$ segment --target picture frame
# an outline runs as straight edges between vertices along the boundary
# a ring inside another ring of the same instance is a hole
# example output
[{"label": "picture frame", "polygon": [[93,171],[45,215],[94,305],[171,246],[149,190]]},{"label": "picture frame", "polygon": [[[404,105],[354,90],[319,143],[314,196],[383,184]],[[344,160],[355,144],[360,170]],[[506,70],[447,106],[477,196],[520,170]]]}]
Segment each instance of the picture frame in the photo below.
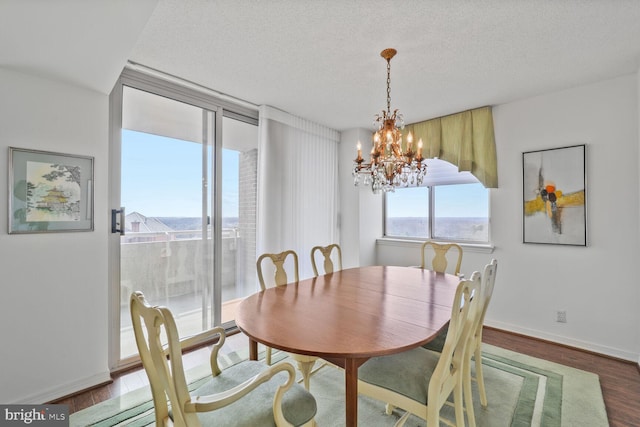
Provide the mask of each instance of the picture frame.
[{"label": "picture frame", "polygon": [[523,169],[523,243],[531,243],[582,246],[587,246],[586,197],[586,144],[555,148],[522,153]]},{"label": "picture frame", "polygon": [[93,183],[94,179],[94,157],[18,148],[9,146],[8,189],[8,234],[15,234],[94,231],[93,213],[94,205]]}]

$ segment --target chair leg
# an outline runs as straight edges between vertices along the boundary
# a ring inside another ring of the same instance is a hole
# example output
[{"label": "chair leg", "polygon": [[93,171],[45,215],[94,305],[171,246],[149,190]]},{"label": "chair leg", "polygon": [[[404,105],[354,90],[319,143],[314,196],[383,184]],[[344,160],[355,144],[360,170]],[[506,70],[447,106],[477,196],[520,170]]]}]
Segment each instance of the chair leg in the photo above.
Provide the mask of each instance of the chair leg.
[{"label": "chair leg", "polygon": [[395,406],[389,403],[388,402],[385,406],[385,411],[386,415],[391,415],[393,412],[395,408]]},{"label": "chair leg", "polygon": [[[465,362],[463,369],[463,376],[464,398],[464,409],[466,409],[468,423],[470,427],[476,427],[475,412],[474,413],[473,398],[471,384],[471,362],[470,357]],[[456,407],[460,404],[456,401],[454,402]]]},{"label": "chair leg", "polygon": [[310,381],[311,371],[315,363],[315,360],[311,361],[297,361],[298,368],[302,374],[304,386],[307,391],[309,391],[310,385]]},{"label": "chair leg", "polygon": [[270,366],[271,364],[272,349],[270,347],[266,347],[265,356],[265,358],[266,364]]},{"label": "chair leg", "polygon": [[407,411],[394,425],[394,427],[400,427],[404,426],[404,425],[411,414]]},{"label": "chair leg", "polygon": [[427,421],[426,426],[440,426],[440,410],[442,405],[438,405],[437,402],[431,402],[427,407]]},{"label": "chair leg", "polygon": [[[463,392],[463,379],[460,377],[456,386],[453,391],[454,399],[454,404],[456,424],[458,426],[465,426],[464,415]],[[437,425],[436,423],[431,425]]]},{"label": "chair leg", "polygon": [[480,397],[480,402],[483,407],[487,407],[488,403],[487,399],[483,375],[482,360],[482,356],[480,346],[477,346],[474,353],[476,376]]}]

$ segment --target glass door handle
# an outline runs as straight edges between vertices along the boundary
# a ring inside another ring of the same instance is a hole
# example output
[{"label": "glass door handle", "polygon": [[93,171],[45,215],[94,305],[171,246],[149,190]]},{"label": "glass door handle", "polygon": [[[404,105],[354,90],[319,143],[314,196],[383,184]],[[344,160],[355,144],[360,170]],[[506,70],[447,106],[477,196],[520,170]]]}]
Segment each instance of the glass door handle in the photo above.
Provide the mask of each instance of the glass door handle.
[{"label": "glass door handle", "polygon": [[[125,208],[120,206],[120,209],[111,209],[111,223],[112,221],[111,230],[112,233],[118,233],[123,236],[125,233]],[[118,218],[119,215],[119,220]]]}]

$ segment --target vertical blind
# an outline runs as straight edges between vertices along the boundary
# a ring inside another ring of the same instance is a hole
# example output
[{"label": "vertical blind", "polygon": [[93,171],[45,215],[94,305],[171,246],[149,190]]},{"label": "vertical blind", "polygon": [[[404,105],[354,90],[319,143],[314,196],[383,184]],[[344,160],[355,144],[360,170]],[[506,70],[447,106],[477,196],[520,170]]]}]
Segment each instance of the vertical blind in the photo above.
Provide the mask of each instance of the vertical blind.
[{"label": "vertical blind", "polygon": [[259,112],[258,211],[258,227],[257,255],[264,253],[275,253],[291,249],[298,253],[301,279],[313,276],[309,252],[313,246],[340,242],[337,219],[338,211],[338,152],[339,132],[315,123],[302,119],[268,106],[261,106]]}]

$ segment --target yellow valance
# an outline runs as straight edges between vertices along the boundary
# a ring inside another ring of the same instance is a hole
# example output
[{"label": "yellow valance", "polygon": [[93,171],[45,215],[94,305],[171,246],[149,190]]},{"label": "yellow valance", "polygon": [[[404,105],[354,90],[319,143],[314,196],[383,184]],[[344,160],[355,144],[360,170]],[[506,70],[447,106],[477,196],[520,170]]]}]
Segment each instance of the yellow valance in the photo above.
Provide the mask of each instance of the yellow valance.
[{"label": "yellow valance", "polygon": [[410,131],[413,135],[415,141],[422,139],[423,143],[422,155],[426,158],[438,158],[458,166],[458,171],[469,171],[487,188],[498,188],[497,161],[492,113],[491,107],[483,107],[442,117],[407,125],[404,134]]}]

